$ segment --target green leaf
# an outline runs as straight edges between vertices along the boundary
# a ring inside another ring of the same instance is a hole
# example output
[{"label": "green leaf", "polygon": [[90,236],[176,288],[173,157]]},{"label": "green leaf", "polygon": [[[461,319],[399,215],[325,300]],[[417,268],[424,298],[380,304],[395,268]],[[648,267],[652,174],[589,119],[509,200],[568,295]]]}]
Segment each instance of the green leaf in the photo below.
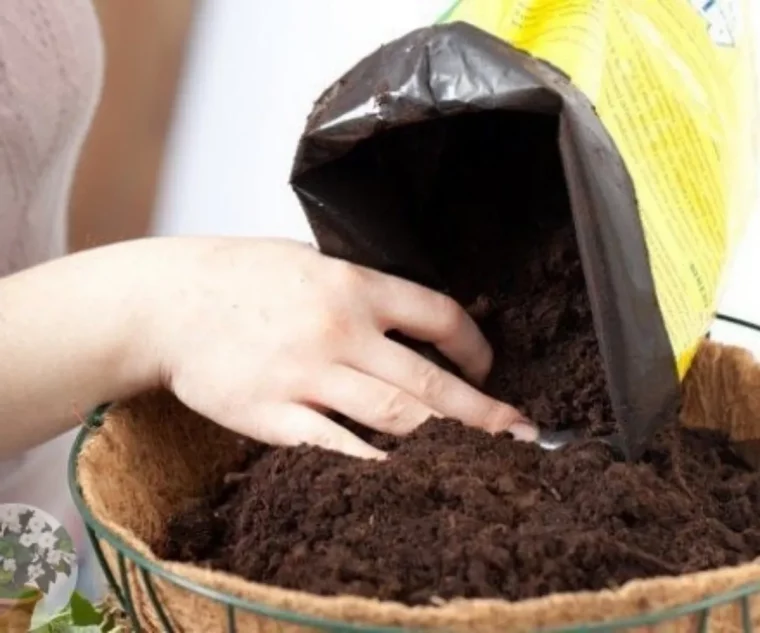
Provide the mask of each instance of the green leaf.
[{"label": "green leaf", "polygon": [[9,599],[19,599],[22,589],[17,586],[12,586],[0,585],[0,598]]},{"label": "green leaf", "polygon": [[71,573],[71,566],[65,561],[61,561],[56,568],[56,571],[63,574],[68,577]]},{"label": "green leaf", "polygon": [[4,586],[0,586],[0,597],[5,598],[9,598],[15,600],[21,600],[32,599],[39,596],[39,591],[36,587],[22,586],[14,586],[10,587]]},{"label": "green leaf", "polygon": [[74,546],[73,542],[71,538],[64,534],[63,536],[59,538],[56,544],[56,550],[67,553],[74,553]]},{"label": "green leaf", "polygon": [[110,613],[110,607],[106,604],[94,605],[78,592],[74,592],[66,609],[58,614],[52,619],[43,623],[38,623],[31,633],[128,633],[126,629],[115,622],[113,617]]},{"label": "green leaf", "polygon": [[70,624],[70,610],[66,609],[59,613],[49,620],[41,623],[35,623],[36,617],[33,617],[32,624],[35,628],[29,633],[58,633],[64,631]]},{"label": "green leaf", "polygon": [[17,564],[17,567],[20,568],[25,567],[33,562],[33,556],[32,552],[28,548],[20,547],[15,550],[14,554],[14,558]]},{"label": "green leaf", "polygon": [[70,600],[71,618],[73,624],[80,627],[91,625],[100,625],[103,620],[102,614],[83,596],[75,591]]},{"label": "green leaf", "polygon": [[12,552],[19,546],[20,535],[16,533],[6,533],[0,541],[4,550]]}]

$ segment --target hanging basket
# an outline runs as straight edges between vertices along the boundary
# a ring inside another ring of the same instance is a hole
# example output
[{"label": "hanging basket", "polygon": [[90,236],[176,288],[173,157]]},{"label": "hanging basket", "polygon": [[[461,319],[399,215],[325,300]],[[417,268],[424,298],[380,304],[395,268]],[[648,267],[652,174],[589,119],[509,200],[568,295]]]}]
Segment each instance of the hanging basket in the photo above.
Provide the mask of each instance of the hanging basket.
[{"label": "hanging basket", "polygon": [[[252,583],[231,575],[184,564],[159,561],[147,546],[161,533],[170,514],[188,497],[204,493],[210,482],[218,481],[241,453],[237,437],[188,411],[167,394],[158,394],[97,413],[79,435],[71,456],[69,473],[71,489],[109,583],[137,631],[300,631],[313,630],[394,633],[415,630],[460,631],[616,631],[645,630],[668,631],[751,631],[760,624],[760,562],[684,576],[633,581],[616,590],[555,595],[517,603],[495,600],[456,600],[439,607],[414,607],[350,596],[324,597]],[[746,350],[708,342],[704,345],[684,389],[683,419],[695,428],[715,428],[718,423],[752,456],[756,454],[752,443],[760,437],[760,367]]]}]

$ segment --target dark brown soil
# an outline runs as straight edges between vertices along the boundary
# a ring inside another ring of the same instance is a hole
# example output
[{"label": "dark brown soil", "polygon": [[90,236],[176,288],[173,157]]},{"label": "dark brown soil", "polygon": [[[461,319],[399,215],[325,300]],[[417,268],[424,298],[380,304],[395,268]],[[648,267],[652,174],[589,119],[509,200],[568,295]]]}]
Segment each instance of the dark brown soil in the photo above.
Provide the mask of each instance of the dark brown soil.
[{"label": "dark brown soil", "polygon": [[349,593],[416,604],[459,596],[525,598],[554,592],[615,587],[633,578],[687,572],[748,561],[760,551],[760,480],[737,463],[720,439],[708,434],[685,434],[680,440],[680,458],[674,467],[672,434],[663,436],[641,464],[618,463],[598,440],[547,455],[535,446],[517,445],[504,435],[495,438],[452,421],[426,423],[396,448],[389,464],[362,462],[311,448],[268,450],[231,481],[222,494],[179,518],[172,524],[161,554],[169,558],[204,562],[253,580],[325,595]]},{"label": "dark brown soil", "polygon": [[[365,462],[313,448],[269,448],[251,444],[250,460],[213,497],[201,500],[171,521],[165,541],[156,545],[159,556],[210,565],[256,581],[327,595],[350,593],[423,605],[455,597],[527,598],[555,592],[615,587],[633,578],[683,573],[752,560],[760,551],[760,478],[734,456],[723,437],[669,428],[659,434],[640,463],[621,463],[604,443],[591,439],[554,453],[511,440],[507,435],[492,436],[449,420],[428,422],[404,439],[361,433],[373,443],[392,452],[388,462]],[[542,426],[582,428],[592,437],[615,429],[556,150],[556,121],[529,116],[514,126],[515,116],[488,119],[462,118],[447,126],[445,149],[437,155],[435,187],[415,218],[435,247],[428,253],[460,302],[469,304],[497,352],[487,391],[516,405]],[[495,144],[507,132],[512,143]]]}]

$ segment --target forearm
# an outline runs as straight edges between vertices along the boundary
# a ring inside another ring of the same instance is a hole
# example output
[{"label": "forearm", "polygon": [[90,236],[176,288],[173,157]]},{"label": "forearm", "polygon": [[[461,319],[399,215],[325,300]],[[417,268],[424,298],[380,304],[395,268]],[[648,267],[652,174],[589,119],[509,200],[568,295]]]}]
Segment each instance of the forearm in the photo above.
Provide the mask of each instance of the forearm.
[{"label": "forearm", "polygon": [[155,249],[146,240],[101,248],[67,257],[0,279],[0,459],[44,441],[74,426],[79,419],[101,403],[130,395],[152,386],[158,381],[158,369],[153,365],[145,337],[139,336],[149,317],[145,312],[150,285],[150,255]]}]

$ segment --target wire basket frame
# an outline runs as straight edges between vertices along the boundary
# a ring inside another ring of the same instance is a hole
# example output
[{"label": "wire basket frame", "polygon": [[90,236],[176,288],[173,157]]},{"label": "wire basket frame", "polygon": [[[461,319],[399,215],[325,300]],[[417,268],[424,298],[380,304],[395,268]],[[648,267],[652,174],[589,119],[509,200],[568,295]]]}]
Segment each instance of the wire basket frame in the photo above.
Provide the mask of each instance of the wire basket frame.
[{"label": "wire basket frame", "polygon": [[[68,481],[75,504],[86,525],[86,531],[109,586],[123,609],[136,633],[143,630],[131,593],[127,570],[128,561],[138,572],[139,578],[164,632],[177,632],[155,589],[154,577],[199,595],[222,606],[227,612],[227,633],[239,633],[235,615],[241,611],[278,621],[336,633],[411,633],[412,629],[341,622],[272,607],[268,605],[247,600],[206,587],[167,570],[146,558],[108,529],[93,515],[83,497],[77,473],[77,461],[81,450],[88,438],[102,423],[108,405],[103,405],[92,414],[76,438],[68,464]],[[666,631],[677,620],[689,617],[694,623],[694,633],[704,633],[709,629],[711,610],[734,604],[740,609],[743,633],[753,633],[750,605],[750,597],[760,594],[760,579],[756,582],[691,603],[634,617],[610,621],[544,629],[535,633],[604,633],[646,629],[655,632],[661,627]],[[716,319],[760,333],[760,325],[734,317],[718,314]],[[107,543],[116,553],[116,570],[106,561],[101,542]]]}]

